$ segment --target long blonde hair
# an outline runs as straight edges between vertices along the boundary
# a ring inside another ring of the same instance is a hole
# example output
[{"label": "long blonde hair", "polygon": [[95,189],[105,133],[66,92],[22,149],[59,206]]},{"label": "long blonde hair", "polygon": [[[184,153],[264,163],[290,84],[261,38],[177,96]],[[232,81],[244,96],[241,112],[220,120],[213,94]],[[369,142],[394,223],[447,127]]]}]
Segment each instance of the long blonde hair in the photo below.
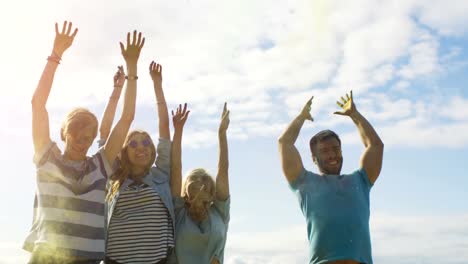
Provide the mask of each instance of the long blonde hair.
[{"label": "long blonde hair", "polygon": [[109,201],[113,198],[118,191],[120,187],[123,183],[129,176],[131,172],[131,167],[132,165],[128,157],[128,146],[129,142],[134,135],[138,134],[142,134],[146,136],[151,142],[150,146],[151,150],[151,161],[148,165],[145,174],[150,170],[153,163],[156,157],[156,149],[152,140],[151,139],[150,135],[146,132],[142,130],[134,130],[128,133],[120,153],[118,158],[119,166],[118,168],[110,178],[111,182],[106,199]]}]

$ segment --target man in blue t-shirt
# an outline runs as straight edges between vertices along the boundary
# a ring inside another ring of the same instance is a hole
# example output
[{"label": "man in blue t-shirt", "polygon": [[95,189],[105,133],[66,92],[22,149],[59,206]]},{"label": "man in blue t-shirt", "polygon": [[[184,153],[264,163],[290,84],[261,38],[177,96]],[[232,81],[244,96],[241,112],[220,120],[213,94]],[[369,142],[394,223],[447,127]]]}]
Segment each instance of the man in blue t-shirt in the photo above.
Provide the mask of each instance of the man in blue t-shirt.
[{"label": "man in blue t-shirt", "polygon": [[369,191],[381,172],[384,145],[372,126],[355,108],[352,92],[337,102],[343,111],[333,113],[350,117],[357,127],[365,148],[360,161],[359,169],[350,174],[341,174],[343,159],[341,151],[341,142],[337,134],[330,130],[324,130],[311,137],[310,146],[313,161],[317,166],[319,170],[318,174],[308,171],[304,167],[299,153],[294,144],[303,125],[305,120],[313,121],[310,111],[313,97],[309,99],[299,115],[292,122],[279,138],[278,142],[283,171],[291,188],[298,197],[302,211],[306,219],[309,244],[309,263],[316,264],[330,263],[335,264],[356,264],[360,263],[373,264],[372,259],[369,226]]}]

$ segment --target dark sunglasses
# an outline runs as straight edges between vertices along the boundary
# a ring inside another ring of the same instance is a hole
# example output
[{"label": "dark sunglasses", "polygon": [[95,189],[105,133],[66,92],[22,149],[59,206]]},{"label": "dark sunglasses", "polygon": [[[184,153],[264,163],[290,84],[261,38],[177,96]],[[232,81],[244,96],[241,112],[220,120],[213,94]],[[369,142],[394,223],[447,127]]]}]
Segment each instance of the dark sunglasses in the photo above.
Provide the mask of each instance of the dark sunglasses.
[{"label": "dark sunglasses", "polygon": [[[140,142],[143,147],[147,147],[151,145],[152,143],[150,139],[147,138],[145,139]],[[131,140],[128,144],[129,147],[133,148],[137,148],[139,143],[137,140]]]}]

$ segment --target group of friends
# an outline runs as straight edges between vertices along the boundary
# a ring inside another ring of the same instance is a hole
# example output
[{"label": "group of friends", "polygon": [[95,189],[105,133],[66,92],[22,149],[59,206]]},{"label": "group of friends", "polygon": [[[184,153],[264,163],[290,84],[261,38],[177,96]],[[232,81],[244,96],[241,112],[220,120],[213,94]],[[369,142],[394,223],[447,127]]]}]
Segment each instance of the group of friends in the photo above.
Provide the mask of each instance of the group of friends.
[{"label": "group of friends", "polygon": [[[50,137],[48,112],[46,106],[56,71],[66,50],[71,46],[79,30],[66,20],[61,28],[56,24],[53,48],[32,99],[32,128],[37,187],[35,196],[33,224],[23,248],[31,252],[29,264],[53,264],[58,263],[91,264],[103,263],[114,264],[140,263],[161,264],[222,264],[230,215],[229,167],[227,133],[230,121],[227,103],[223,106],[218,129],[219,152],[217,173],[215,179],[203,168],[192,169],[182,181],[181,143],[184,127],[190,112],[186,104],[180,104],[171,113],[174,132],[171,139],[169,114],[162,86],[162,66],[153,60],[148,67],[153,82],[158,119],[159,137],[156,145],[148,132],[140,130],[129,131],[135,116],[139,56],[146,41],[141,32],[127,33],[126,43],[120,43],[121,52],[127,67],[119,66],[114,78],[114,88],[105,109],[100,125],[95,115],[85,108],[76,108],[69,112],[62,124],[60,135],[64,144],[63,153]],[[357,127],[365,147],[359,169],[350,174],[342,175],[341,140],[332,130],[318,132],[310,141],[312,159],[319,169],[318,175],[304,168],[299,152],[294,145],[305,120],[313,121],[310,111],[313,98],[309,99],[301,112],[292,122],[278,140],[282,168],[291,189],[297,194],[303,213],[306,218],[310,252],[309,263],[372,263],[369,224],[369,191],[382,170],[383,144],[372,126],[355,108],[352,92],[337,102],[343,111],[334,113],[350,117]],[[117,105],[123,91],[123,108],[119,120],[113,125]],[[99,133],[99,149],[94,155],[87,155],[89,150]]]}]

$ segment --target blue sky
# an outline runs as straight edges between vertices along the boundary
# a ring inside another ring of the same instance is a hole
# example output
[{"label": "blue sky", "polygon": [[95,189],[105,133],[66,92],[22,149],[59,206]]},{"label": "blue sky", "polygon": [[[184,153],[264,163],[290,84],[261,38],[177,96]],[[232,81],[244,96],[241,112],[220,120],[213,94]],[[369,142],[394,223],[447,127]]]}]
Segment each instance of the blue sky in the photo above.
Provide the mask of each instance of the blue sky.
[{"label": "blue sky", "polygon": [[157,138],[157,124],[151,80],[146,68],[153,59],[163,64],[163,85],[170,108],[187,101],[192,111],[184,136],[183,161],[184,172],[196,167],[205,167],[215,173],[217,164],[216,129],[223,102],[227,100],[231,113],[231,124],[228,133],[230,151],[231,219],[225,258],[227,264],[280,263],[305,263],[307,259],[306,225],[297,200],[287,185],[280,168],[276,139],[311,95],[315,96],[312,109],[315,122],[305,124],[296,145],[307,169],[315,171],[308,148],[308,139],[319,130],[330,127],[342,136],[344,161],[343,172],[349,172],[357,168],[363,148],[355,127],[348,118],[330,114],[336,110],[335,100],[352,88],[357,107],[375,127],[386,145],[382,172],[371,193],[371,235],[375,263],[468,263],[468,164],[468,30],[468,2],[463,0],[353,1],[298,0],[276,1],[112,1],[90,2],[89,1],[12,1],[1,8],[0,19],[4,39],[0,49],[2,80],[0,111],[3,126],[0,132],[0,141],[5,148],[0,157],[3,168],[3,189],[0,193],[0,264],[25,263],[28,255],[19,248],[31,224],[35,177],[32,155],[30,99],[53,43],[55,22],[70,19],[80,30],[73,45],[66,53],[58,70],[48,105],[52,138],[57,140],[61,119],[74,106],[87,106],[100,117],[112,88],[112,77],[118,65],[123,63],[118,44],[133,29],[141,30],[147,38],[140,60],[139,69],[137,117],[132,127],[145,129]]}]

